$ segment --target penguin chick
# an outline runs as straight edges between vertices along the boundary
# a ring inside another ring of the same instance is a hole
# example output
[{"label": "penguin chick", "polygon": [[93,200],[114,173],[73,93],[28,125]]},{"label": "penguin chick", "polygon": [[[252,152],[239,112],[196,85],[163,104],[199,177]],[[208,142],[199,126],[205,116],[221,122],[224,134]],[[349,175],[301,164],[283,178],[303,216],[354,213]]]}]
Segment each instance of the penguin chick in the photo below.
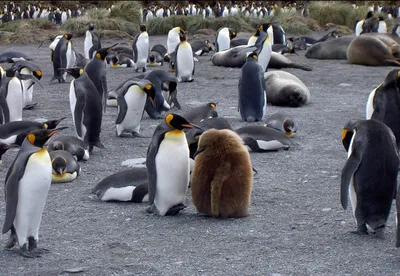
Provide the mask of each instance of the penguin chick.
[{"label": "penguin chick", "polygon": [[236,218],[248,216],[248,209],[250,205],[253,177],[252,167],[249,154],[240,137],[234,132],[226,129],[222,130],[211,129],[204,132],[200,137],[198,150],[195,155],[195,164],[191,179],[191,187],[192,199],[197,211],[214,217],[227,218],[231,217]]}]

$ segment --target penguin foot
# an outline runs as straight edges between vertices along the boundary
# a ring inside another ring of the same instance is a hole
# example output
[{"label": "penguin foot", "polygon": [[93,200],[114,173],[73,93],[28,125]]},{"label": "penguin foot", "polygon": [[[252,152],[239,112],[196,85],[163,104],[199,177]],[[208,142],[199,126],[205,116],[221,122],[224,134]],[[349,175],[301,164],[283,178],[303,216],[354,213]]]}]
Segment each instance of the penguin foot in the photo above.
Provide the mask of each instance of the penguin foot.
[{"label": "penguin foot", "polygon": [[186,208],[187,206],[183,205],[185,204],[180,203],[178,204],[173,206],[166,212],[165,216],[172,216],[176,215],[182,210]]},{"label": "penguin foot", "polygon": [[144,67],[142,70],[142,72],[146,72],[146,68]]},{"label": "penguin foot", "polygon": [[368,235],[368,233],[367,228],[365,224],[364,224],[362,225],[361,225],[357,227],[357,231],[351,231],[352,234],[363,235]]},{"label": "penguin foot", "polygon": [[30,110],[34,108],[37,104],[38,103],[30,103],[32,104],[28,104],[22,109],[26,110]]},{"label": "penguin foot", "polygon": [[40,253],[36,251],[28,251],[27,244],[24,244],[20,250],[20,255],[26,258],[36,258],[41,257]]},{"label": "penguin foot", "polygon": [[188,79],[187,82],[193,82],[195,80],[192,78],[190,79]]},{"label": "penguin foot", "polygon": [[384,231],[385,227],[384,225],[382,226],[381,226],[375,229],[374,236],[379,239],[383,239],[381,240],[385,239],[385,235]]},{"label": "penguin foot", "polygon": [[146,212],[149,213],[155,213],[155,205],[154,204],[146,208]]},{"label": "penguin foot", "polygon": [[7,243],[5,247],[5,249],[10,249],[14,247],[17,241],[17,238],[15,234],[11,234]]}]

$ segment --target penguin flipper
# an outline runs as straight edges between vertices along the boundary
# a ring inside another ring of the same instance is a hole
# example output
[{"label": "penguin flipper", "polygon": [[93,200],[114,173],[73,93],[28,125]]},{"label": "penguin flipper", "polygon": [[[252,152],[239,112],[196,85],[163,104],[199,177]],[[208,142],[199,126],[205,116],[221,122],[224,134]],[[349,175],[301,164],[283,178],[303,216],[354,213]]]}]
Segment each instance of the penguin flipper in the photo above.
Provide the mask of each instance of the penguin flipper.
[{"label": "penguin flipper", "polygon": [[159,125],[156,129],[155,131],[147,152],[146,162],[146,166],[148,171],[148,183],[149,199],[149,203],[151,206],[154,202],[156,190],[157,176],[156,166],[155,162],[156,156],[158,152],[159,146],[161,142],[164,137],[165,133],[161,134],[156,133],[162,131],[162,125]]},{"label": "penguin flipper", "polygon": [[139,33],[135,36],[132,47],[133,49],[133,59],[134,63],[137,63],[138,57],[138,52],[136,44],[140,35],[140,33]]},{"label": "penguin flipper", "polygon": [[120,93],[117,98],[118,114],[116,121],[116,124],[121,124],[126,115],[127,109],[127,103],[124,97],[124,93]]},{"label": "penguin flipper", "polygon": [[348,204],[349,190],[350,182],[354,174],[357,170],[361,162],[361,156],[359,156],[353,146],[354,151],[353,149],[352,153],[348,159],[342,171],[340,192],[341,202],[343,209],[347,209]]},{"label": "penguin flipper", "polygon": [[102,100],[101,98],[102,102],[103,110],[105,113],[106,109],[106,105],[108,94],[107,96],[108,91],[107,86],[107,82],[106,75],[104,75],[101,79],[102,88],[103,92],[102,95]]},{"label": "penguin flipper", "polygon": [[143,183],[143,184],[136,186],[132,193],[132,197],[131,201],[134,203],[141,203],[145,202],[144,199],[147,194],[148,196],[148,185],[147,183]]},{"label": "penguin flipper", "polygon": [[23,177],[25,168],[30,156],[34,152],[28,151],[29,152],[24,152],[20,154],[18,153],[8,172],[7,173],[5,181],[6,214],[4,223],[2,231],[3,234],[7,233],[13,226],[13,223],[16,215],[18,202],[18,198],[19,182],[22,177]]},{"label": "penguin flipper", "polygon": [[[379,121],[383,122],[383,121],[385,117],[385,108],[381,108],[385,106],[385,102],[384,104],[383,99],[384,101],[383,97],[374,97],[373,102],[373,106],[374,110],[372,115],[370,119],[378,120]],[[375,96],[377,92],[380,93],[380,87],[376,89]]]}]

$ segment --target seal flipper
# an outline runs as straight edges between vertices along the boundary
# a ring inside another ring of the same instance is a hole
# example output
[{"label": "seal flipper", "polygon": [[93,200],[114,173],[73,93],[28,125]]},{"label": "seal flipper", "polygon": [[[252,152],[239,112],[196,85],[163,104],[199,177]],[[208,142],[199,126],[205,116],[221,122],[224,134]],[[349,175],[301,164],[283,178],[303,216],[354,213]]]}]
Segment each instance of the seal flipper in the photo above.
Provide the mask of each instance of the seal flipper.
[{"label": "seal flipper", "polygon": [[288,64],[287,68],[292,68],[301,69],[307,71],[312,71],[313,69],[312,67],[301,63],[291,62],[292,63]]}]

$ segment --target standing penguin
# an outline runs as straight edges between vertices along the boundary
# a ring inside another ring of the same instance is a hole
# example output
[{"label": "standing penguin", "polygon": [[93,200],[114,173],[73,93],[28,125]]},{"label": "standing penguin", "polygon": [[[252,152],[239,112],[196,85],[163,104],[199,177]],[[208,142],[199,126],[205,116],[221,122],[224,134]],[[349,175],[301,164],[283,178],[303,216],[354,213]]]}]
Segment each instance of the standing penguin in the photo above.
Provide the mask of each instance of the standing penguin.
[{"label": "standing penguin", "polygon": [[92,59],[94,56],[96,51],[100,49],[101,47],[101,43],[100,39],[98,35],[94,30],[94,24],[90,23],[88,30],[87,29],[86,34],[84,42],[84,57],[87,59]]},{"label": "standing penguin", "polygon": [[[179,27],[175,27],[169,31],[167,41],[167,55],[169,55],[175,51],[177,45],[179,44],[180,40],[179,34],[183,34],[185,33],[183,29]],[[167,62],[170,60],[163,60]]]},{"label": "standing penguin", "polygon": [[150,81],[144,79],[140,81],[130,80],[127,81],[120,91],[117,98],[118,110],[118,116],[116,120],[116,132],[117,136],[121,136],[124,131],[130,132],[134,136],[142,137],[139,133],[140,127],[140,123],[143,116],[146,100],[147,96],[154,105],[155,89]]},{"label": "standing penguin", "polygon": [[32,258],[39,257],[42,251],[37,248],[39,227],[48,192],[51,184],[52,170],[52,166],[49,154],[43,146],[50,137],[63,128],[51,130],[44,129],[32,131],[26,138],[6,175],[5,185],[6,211],[2,234],[12,231],[8,242],[5,248],[12,248],[18,241],[21,256]]},{"label": "standing penguin", "polygon": [[382,122],[386,124],[392,131],[396,138],[397,142],[397,147],[400,148],[400,79],[400,69],[394,69],[387,75],[383,83],[371,92],[369,96],[366,108],[366,119],[374,119]]},{"label": "standing penguin", "polygon": [[147,68],[147,62],[149,54],[149,36],[146,30],[146,25],[141,24],[143,25],[140,25],[140,33],[137,34],[134,39],[133,44],[133,56],[134,60],[133,60],[136,66],[136,73],[141,67],[143,72],[145,72]]},{"label": "standing penguin", "polygon": [[[19,60],[15,62],[14,63],[12,67],[13,68],[21,74],[19,75],[26,75],[30,76],[32,75],[38,80],[40,80],[42,76],[42,72],[40,68],[36,65],[35,65],[28,61],[23,60]],[[26,109],[31,109],[35,107],[37,103],[32,103],[33,91],[33,86],[36,82],[31,79],[26,79],[28,80],[21,80],[24,89],[23,90],[23,108]]]},{"label": "standing penguin", "polygon": [[397,178],[399,163],[399,157],[397,153],[396,140],[390,129],[384,123],[374,120],[361,120],[348,122],[342,132],[342,142],[348,152],[348,158],[342,171],[340,193],[341,204],[344,209],[347,208],[349,196],[357,226],[356,234],[368,234],[367,228],[367,224],[375,231],[379,238],[383,238],[385,225],[390,212],[392,201],[396,194],[397,184]]},{"label": "standing penguin", "polygon": [[170,215],[175,215],[181,210],[185,208],[186,194],[189,182],[190,165],[189,150],[185,134],[182,130],[185,128],[192,128],[195,126],[179,115],[170,113],[166,116],[164,121],[158,125],[153,135],[152,140],[148,149],[147,154],[146,164],[148,172],[149,198],[150,207],[146,210],[151,213],[156,213],[161,216]]},{"label": "standing penguin", "polygon": [[102,104],[100,96],[95,86],[85,71],[80,68],[70,68],[65,70],[72,75],[75,79],[71,81],[69,97],[70,101],[70,107],[75,128],[77,134],[80,139],[89,145],[89,152],[92,152],[94,146],[103,149],[106,147],[100,142],[100,137],[102,118]]},{"label": "standing penguin", "polygon": [[382,33],[387,33],[387,25],[384,18],[385,17],[379,16],[377,21],[374,24],[373,28],[373,32]]},{"label": "standing penguin", "polygon": [[194,62],[193,53],[191,46],[186,40],[186,35],[181,33],[179,35],[181,43],[177,45],[176,50],[176,56],[175,75],[179,82],[192,82],[195,68]]},{"label": "standing penguin", "polygon": [[270,35],[271,43],[272,45],[277,44],[281,44],[286,45],[286,36],[285,32],[282,27],[278,22],[273,22],[275,23],[269,23],[261,24],[259,28],[261,30],[268,33],[269,37]]},{"label": "standing penguin", "polygon": [[258,57],[256,53],[251,53],[247,58],[246,62],[243,66],[241,70],[241,74],[239,79],[239,83],[238,87],[239,91],[239,96],[238,109],[240,113],[243,120],[249,122],[261,121],[266,111],[266,91],[264,79],[264,70],[262,66],[258,62]]},{"label": "standing penguin", "polygon": [[216,37],[216,52],[218,52],[230,49],[230,43],[231,39],[235,38],[237,33],[230,28],[225,27],[221,27],[217,32]]},{"label": "standing penguin", "polygon": [[100,96],[102,103],[103,109],[105,112],[107,96],[107,89],[106,66],[106,57],[108,53],[114,45],[107,48],[103,48],[99,49],[95,55],[95,57],[88,62],[84,69],[88,76],[95,86]]},{"label": "standing penguin", "polygon": [[69,68],[73,66],[76,60],[75,52],[72,48],[72,43],[71,45],[70,39],[72,38],[72,34],[64,34],[62,38],[58,42],[56,46],[52,57],[53,59],[53,65],[54,75],[50,82],[54,80],[58,80],[58,82],[66,82],[66,72],[64,73],[59,69],[65,68]]}]

